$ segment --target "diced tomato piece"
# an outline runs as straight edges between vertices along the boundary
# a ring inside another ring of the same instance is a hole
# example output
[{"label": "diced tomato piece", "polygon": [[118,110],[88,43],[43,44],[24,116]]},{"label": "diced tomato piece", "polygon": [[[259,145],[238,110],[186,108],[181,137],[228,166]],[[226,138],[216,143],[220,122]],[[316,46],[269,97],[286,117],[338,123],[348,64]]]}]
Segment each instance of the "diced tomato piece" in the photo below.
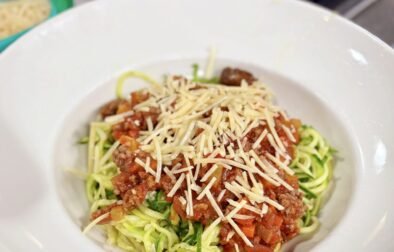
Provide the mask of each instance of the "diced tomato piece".
[{"label": "diced tomato piece", "polygon": [[285,181],[291,186],[295,189],[297,190],[299,188],[298,177],[296,176],[288,175],[285,177]]},{"label": "diced tomato piece", "polygon": [[273,235],[273,231],[272,230],[267,228],[262,225],[259,225],[258,230],[258,235],[264,242],[268,243],[271,239]]},{"label": "diced tomato piece", "polygon": [[276,188],[276,186],[269,182],[264,179],[262,179],[262,182],[265,190],[268,190]]},{"label": "diced tomato piece", "polygon": [[235,247],[230,245],[231,244],[227,244],[223,246],[223,252],[236,252]]},{"label": "diced tomato piece", "polygon": [[254,224],[250,225],[248,225],[242,226],[240,227],[243,233],[249,238],[253,238],[255,233],[255,229],[256,225]]},{"label": "diced tomato piece", "polygon": [[264,217],[263,219],[264,223],[265,226],[270,229],[271,228],[278,228],[282,225],[283,221],[283,218],[279,215],[273,212],[269,211]]},{"label": "diced tomato piece", "polygon": [[301,120],[293,118],[293,119],[290,120],[290,123],[297,129],[301,127],[302,125],[302,124]]},{"label": "diced tomato piece", "polygon": [[268,228],[263,225],[259,225],[257,228],[257,234],[265,243],[270,244],[275,244],[281,241],[282,239],[281,233],[279,229],[272,228]]},{"label": "diced tomato piece", "polygon": [[283,217],[278,215],[275,215],[275,216],[273,224],[275,227],[280,227],[282,225],[283,221]]},{"label": "diced tomato piece", "polygon": [[234,221],[240,224],[241,225],[250,226],[248,225],[253,225],[254,219],[238,219],[234,218]]},{"label": "diced tomato piece", "polygon": [[114,138],[118,140],[119,139],[120,139],[123,134],[121,131],[113,131],[112,135],[113,135]]},{"label": "diced tomato piece", "polygon": [[136,173],[140,170],[141,170],[142,167],[139,165],[135,163],[133,165],[132,163],[128,169],[128,170],[131,174],[135,174]]},{"label": "diced tomato piece", "polygon": [[158,169],[157,168],[157,161],[155,159],[151,159],[150,163],[150,167],[154,170]]},{"label": "diced tomato piece", "polygon": [[119,140],[120,144],[122,144],[123,145],[128,143],[130,138],[130,137],[124,135],[120,137]]},{"label": "diced tomato piece", "polygon": [[116,221],[117,221],[121,220],[124,216],[125,213],[123,207],[121,206],[117,206],[113,208],[112,208],[110,212],[110,214],[111,220]]},{"label": "diced tomato piece", "polygon": [[200,211],[198,211],[194,210],[194,212],[193,219],[197,221],[198,220],[202,217],[203,213]]},{"label": "diced tomato piece", "polygon": [[119,142],[123,145],[128,145],[130,149],[133,153],[135,151],[139,148],[139,144],[138,141],[134,138],[124,135],[123,135],[119,138]]},{"label": "diced tomato piece", "polygon": [[131,107],[133,107],[138,104],[148,99],[149,97],[149,93],[144,93],[140,91],[136,91],[138,92],[132,92],[131,95]]},{"label": "diced tomato piece", "polygon": [[276,244],[282,241],[282,238],[280,230],[275,231],[277,232],[273,232],[273,233],[270,240],[266,243],[271,244]]},{"label": "diced tomato piece", "polygon": [[125,101],[121,103],[120,103],[117,109],[117,112],[116,113],[118,114],[126,112],[130,110],[131,108],[131,106],[129,102]]},{"label": "diced tomato piece", "polygon": [[134,138],[138,137],[139,133],[139,130],[137,129],[135,130],[130,130],[127,132],[129,136]]}]

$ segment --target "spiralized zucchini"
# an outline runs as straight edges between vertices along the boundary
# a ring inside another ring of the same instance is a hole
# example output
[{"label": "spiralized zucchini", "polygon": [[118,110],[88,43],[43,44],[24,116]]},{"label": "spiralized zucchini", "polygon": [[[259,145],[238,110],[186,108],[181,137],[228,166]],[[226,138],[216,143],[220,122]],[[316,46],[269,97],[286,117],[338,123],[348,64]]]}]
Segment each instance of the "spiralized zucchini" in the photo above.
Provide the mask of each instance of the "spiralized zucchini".
[{"label": "spiralized zucchini", "polygon": [[157,88],[160,88],[161,86],[158,82],[148,75],[145,74],[145,73],[137,71],[129,71],[124,73],[118,78],[116,89],[116,94],[118,98],[123,98],[123,89],[124,83],[127,79],[132,78],[137,78],[145,81],[153,86]]},{"label": "spiralized zucchini", "polygon": [[300,190],[304,192],[303,200],[307,208],[305,215],[302,218],[300,222],[300,231],[305,234],[315,232],[319,225],[319,222],[317,216],[319,212],[323,194],[326,190],[332,178],[332,161],[334,151],[318,131],[311,127],[303,125],[299,130],[301,140],[296,149],[296,156],[291,165],[291,167],[296,173],[299,179]]}]

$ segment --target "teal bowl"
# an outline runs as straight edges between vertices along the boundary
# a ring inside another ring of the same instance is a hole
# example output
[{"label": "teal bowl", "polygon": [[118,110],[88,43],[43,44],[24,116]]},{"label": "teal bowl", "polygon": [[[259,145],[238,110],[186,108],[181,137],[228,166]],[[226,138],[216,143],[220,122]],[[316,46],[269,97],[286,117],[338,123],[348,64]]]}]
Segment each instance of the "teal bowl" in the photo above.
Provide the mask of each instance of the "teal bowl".
[{"label": "teal bowl", "polygon": [[[71,0],[51,0],[50,2],[51,6],[51,10],[50,14],[47,19],[48,19],[73,6],[73,1]],[[16,40],[27,32],[35,26],[33,26],[16,34],[10,36],[1,40],[0,41],[0,52],[2,51],[8,46]]]}]

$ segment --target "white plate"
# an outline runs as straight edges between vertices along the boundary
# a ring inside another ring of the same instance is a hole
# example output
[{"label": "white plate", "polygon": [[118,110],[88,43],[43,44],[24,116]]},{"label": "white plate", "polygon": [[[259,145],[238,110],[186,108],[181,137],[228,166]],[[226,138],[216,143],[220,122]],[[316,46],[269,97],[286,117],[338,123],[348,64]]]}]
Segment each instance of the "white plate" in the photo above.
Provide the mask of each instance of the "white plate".
[{"label": "white plate", "polygon": [[341,157],[335,169],[335,186],[321,215],[322,225],[318,233],[310,240],[288,246],[288,250],[303,251],[394,251],[394,213],[394,169],[394,114],[392,110],[394,91],[394,54],[392,49],[366,31],[334,14],[305,3],[291,0],[276,0],[160,1],[101,0],[90,3],[63,14],[38,27],[11,46],[0,57],[0,178],[0,251],[100,251],[99,246],[80,233],[81,225],[86,223],[86,203],[83,191],[83,183],[63,172],[64,168],[81,164],[74,141],[86,131],[86,123],[97,110],[98,106],[113,96],[114,78],[125,69],[141,69],[156,75],[171,72],[189,73],[192,62],[204,63],[208,47],[215,46],[218,50],[218,69],[225,65],[236,65],[250,69],[268,83],[277,94],[277,100],[289,113],[320,129],[339,151]]}]

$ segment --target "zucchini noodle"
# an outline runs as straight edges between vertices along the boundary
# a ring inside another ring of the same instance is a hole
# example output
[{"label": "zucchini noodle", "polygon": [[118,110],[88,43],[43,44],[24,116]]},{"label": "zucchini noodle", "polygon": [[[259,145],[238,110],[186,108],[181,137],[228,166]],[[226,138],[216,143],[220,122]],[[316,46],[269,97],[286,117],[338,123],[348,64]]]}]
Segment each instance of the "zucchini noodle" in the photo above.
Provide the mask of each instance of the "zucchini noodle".
[{"label": "zucchini noodle", "polygon": [[118,98],[123,98],[123,89],[124,83],[127,79],[132,78],[138,78],[143,80],[147,82],[157,88],[161,88],[161,85],[151,77],[148,75],[142,72],[136,71],[130,71],[123,73],[119,78],[117,82],[116,89],[116,94]]},{"label": "zucchini noodle", "polygon": [[299,130],[301,140],[296,149],[296,155],[290,167],[295,171],[299,181],[300,190],[304,193],[303,201],[307,207],[306,213],[305,214],[300,221],[300,233],[307,234],[316,231],[319,225],[319,222],[316,216],[318,215],[320,208],[323,194],[327,189],[332,177],[332,162],[334,150],[330,146],[318,131],[311,127],[303,125]]}]

